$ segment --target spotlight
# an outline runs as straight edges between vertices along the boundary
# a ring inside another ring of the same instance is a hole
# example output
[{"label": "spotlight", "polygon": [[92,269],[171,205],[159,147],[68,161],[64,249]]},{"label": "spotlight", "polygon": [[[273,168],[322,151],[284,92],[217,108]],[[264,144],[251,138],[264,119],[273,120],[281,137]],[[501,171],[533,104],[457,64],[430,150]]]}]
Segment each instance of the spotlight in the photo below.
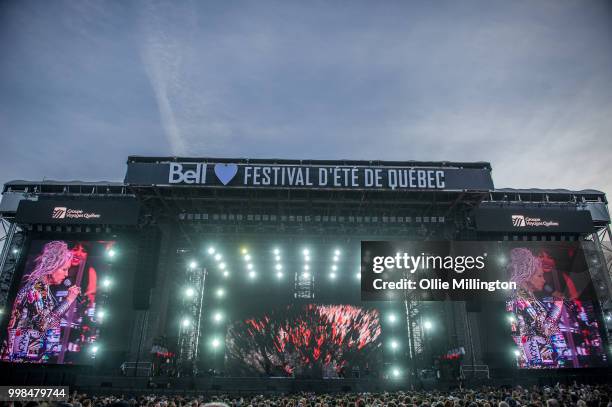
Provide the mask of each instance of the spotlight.
[{"label": "spotlight", "polygon": [[220,269],[223,270],[226,268],[226,264],[224,263],[220,263],[219,266]]},{"label": "spotlight", "polygon": [[250,261],[251,260],[251,256],[248,254],[247,253],[244,257],[244,258],[246,261]]},{"label": "spotlight", "polygon": [[256,272],[254,271],[250,271],[249,273],[249,277],[252,279],[254,279],[256,276]]},{"label": "spotlight", "polygon": [[515,357],[519,357],[520,355],[520,351],[516,349],[513,351],[513,353]]},{"label": "spotlight", "polygon": [[229,273],[230,275],[229,270],[228,272],[227,270],[223,272],[223,275],[225,278],[229,277]]},{"label": "spotlight", "polygon": [[304,279],[308,279],[310,277],[310,273],[308,272],[304,272],[302,275],[302,276]]},{"label": "spotlight", "polygon": [[220,261],[222,259],[222,255],[218,253],[214,256],[214,258],[216,261]]},{"label": "spotlight", "polygon": [[95,355],[98,352],[99,348],[97,345],[95,345],[91,347],[91,353]]},{"label": "spotlight", "polygon": [[197,266],[197,262],[193,260],[189,263],[189,268],[191,269],[195,269]]},{"label": "spotlight", "polygon": [[303,259],[307,262],[310,262],[310,256],[305,256],[305,259]]},{"label": "spotlight", "polygon": [[333,259],[334,262],[338,262],[339,261],[339,257],[338,256],[334,256]]},{"label": "spotlight", "polygon": [[275,261],[279,262],[281,261],[281,257],[278,255],[276,256],[275,257]]},{"label": "spotlight", "polygon": [[208,248],[207,251],[209,255],[213,255],[215,252],[215,248],[211,246],[211,247]]},{"label": "spotlight", "polygon": [[336,274],[333,272],[331,273],[330,274],[330,279],[334,280],[336,278]]},{"label": "spotlight", "polygon": [[394,378],[398,378],[401,374],[400,370],[398,369],[400,368],[393,368],[391,373]]},{"label": "spotlight", "polygon": [[338,267],[335,265],[333,265],[332,268],[333,271],[337,271]]},{"label": "spotlight", "polygon": [[361,273],[360,271],[356,273],[356,279],[361,280]]},{"label": "spotlight", "polygon": [[277,257],[280,253],[280,250],[277,248],[275,248],[273,252]]},{"label": "spotlight", "polygon": [[275,270],[280,270],[282,269],[282,265],[280,264],[276,264],[275,268],[277,269]]},{"label": "spotlight", "polygon": [[390,314],[388,317],[388,321],[391,323],[395,323],[397,320],[397,316],[394,314]]},{"label": "spotlight", "polygon": [[190,298],[191,296],[192,298],[195,294],[195,290],[192,288],[190,287],[185,290],[185,295]]},{"label": "spotlight", "polygon": [[427,330],[431,330],[433,327],[433,325],[431,321],[427,320],[426,319],[423,323],[423,327]]},{"label": "spotlight", "polygon": [[305,256],[309,256],[310,252],[309,249],[304,249],[303,251],[303,255]]},{"label": "spotlight", "polygon": [[244,256],[245,255],[248,253],[248,249],[246,247],[242,247],[244,248],[241,248],[241,252]]},{"label": "spotlight", "polygon": [[184,318],[182,321],[182,326],[185,327],[189,327],[191,323],[191,320],[188,318]]},{"label": "spotlight", "polygon": [[341,253],[342,252],[338,249],[337,248],[334,252],[334,256],[337,257],[339,257]]},{"label": "spotlight", "polygon": [[223,319],[222,313],[218,312],[213,315],[213,317],[214,321],[218,323],[219,322]]},{"label": "spotlight", "polygon": [[104,319],[106,314],[104,310],[99,310],[97,314],[99,320],[100,320]]},{"label": "spotlight", "polygon": [[108,257],[113,258],[115,257],[116,253],[116,251],[112,248],[107,251],[107,253]]},{"label": "spotlight", "polygon": [[102,284],[104,288],[109,288],[113,282],[107,277],[103,279]]},{"label": "spotlight", "polygon": [[310,268],[311,267],[307,264],[305,265],[304,266],[304,270],[309,270]]},{"label": "spotlight", "polygon": [[13,248],[12,251],[13,254],[18,254],[19,250],[17,248]]},{"label": "spotlight", "polygon": [[283,273],[281,272],[277,272],[276,275],[278,279],[281,279],[283,277]]},{"label": "spotlight", "polygon": [[390,343],[391,348],[394,350],[398,349],[399,345],[399,344],[396,340],[392,340]]},{"label": "spotlight", "polygon": [[253,264],[249,263],[248,265],[247,263],[247,268],[248,270],[252,270],[253,268]]},{"label": "spotlight", "polygon": [[516,322],[516,320],[515,316],[511,314],[512,315],[508,315],[507,318],[510,323],[512,323]]},{"label": "spotlight", "polygon": [[211,344],[214,349],[218,348],[221,344],[221,342],[218,338],[214,338],[213,340],[212,338]]},{"label": "spotlight", "polygon": [[216,295],[219,299],[220,298],[224,297],[225,293],[226,292],[222,289],[224,288],[219,288],[218,290],[217,288]]}]

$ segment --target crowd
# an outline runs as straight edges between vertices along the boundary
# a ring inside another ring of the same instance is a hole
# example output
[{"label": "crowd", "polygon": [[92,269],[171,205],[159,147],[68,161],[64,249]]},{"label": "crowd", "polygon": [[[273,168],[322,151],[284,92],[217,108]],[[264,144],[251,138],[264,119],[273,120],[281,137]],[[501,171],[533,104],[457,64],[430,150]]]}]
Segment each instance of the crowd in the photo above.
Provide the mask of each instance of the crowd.
[{"label": "crowd", "polygon": [[472,390],[468,389],[445,391],[403,391],[379,393],[344,393],[328,394],[308,393],[246,396],[228,395],[173,396],[153,395],[132,397],[128,395],[106,396],[89,396],[85,394],[73,394],[69,401],[52,403],[36,402],[21,403],[17,402],[11,403],[10,407],[193,407],[219,407],[223,406],[240,407],[377,407],[385,406],[394,407],[515,407],[523,406],[538,407],[576,406],[581,407],[612,407],[612,385],[581,385],[575,384],[570,386],[558,385],[550,387],[484,387]]}]

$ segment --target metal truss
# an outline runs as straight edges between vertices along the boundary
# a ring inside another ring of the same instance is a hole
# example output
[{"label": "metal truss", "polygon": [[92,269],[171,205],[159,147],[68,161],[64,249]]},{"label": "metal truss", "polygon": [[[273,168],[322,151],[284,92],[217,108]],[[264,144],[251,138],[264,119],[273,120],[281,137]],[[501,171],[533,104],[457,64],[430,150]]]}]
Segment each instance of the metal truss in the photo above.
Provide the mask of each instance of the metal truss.
[{"label": "metal truss", "polygon": [[23,253],[23,244],[25,240],[25,233],[14,223],[0,215],[0,246],[2,246],[2,250],[0,254],[0,309],[4,309],[8,299],[9,293],[16,270],[20,257]]},{"label": "metal truss", "polygon": [[315,285],[314,273],[310,272],[306,273],[296,269],[295,275],[294,298],[299,299],[314,299],[315,295]]},{"label": "metal truss", "polygon": [[193,375],[197,374],[197,362],[199,355],[199,344],[201,333],[201,321],[202,317],[207,269],[202,267],[196,267],[188,266],[185,275],[185,286],[188,290],[185,294],[182,305],[182,319],[179,330],[178,349],[179,374],[189,375]]}]

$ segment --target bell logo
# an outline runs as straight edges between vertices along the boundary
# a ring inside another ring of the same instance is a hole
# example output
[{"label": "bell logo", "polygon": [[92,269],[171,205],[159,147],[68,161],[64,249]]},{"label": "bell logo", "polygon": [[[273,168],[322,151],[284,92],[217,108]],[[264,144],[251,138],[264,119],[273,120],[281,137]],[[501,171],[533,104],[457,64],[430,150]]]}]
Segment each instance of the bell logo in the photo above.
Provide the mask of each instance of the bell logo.
[{"label": "bell logo", "polygon": [[525,227],[526,225],[526,223],[524,215],[512,215],[512,225],[515,227]]},{"label": "bell logo", "polygon": [[65,207],[55,207],[53,210],[52,214],[52,218],[55,219],[64,219],[66,216],[67,208]]}]

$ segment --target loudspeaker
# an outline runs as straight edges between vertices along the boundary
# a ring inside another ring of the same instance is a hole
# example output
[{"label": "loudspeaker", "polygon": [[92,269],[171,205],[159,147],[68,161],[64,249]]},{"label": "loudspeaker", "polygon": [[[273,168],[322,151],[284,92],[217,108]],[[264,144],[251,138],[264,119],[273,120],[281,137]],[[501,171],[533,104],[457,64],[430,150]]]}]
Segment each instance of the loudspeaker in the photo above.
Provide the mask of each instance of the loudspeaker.
[{"label": "loudspeaker", "polygon": [[161,242],[161,234],[159,229],[155,227],[146,227],[141,230],[138,237],[138,254],[134,278],[133,301],[133,308],[136,310],[149,310],[151,299],[151,289],[155,286],[156,282],[160,248]]}]

